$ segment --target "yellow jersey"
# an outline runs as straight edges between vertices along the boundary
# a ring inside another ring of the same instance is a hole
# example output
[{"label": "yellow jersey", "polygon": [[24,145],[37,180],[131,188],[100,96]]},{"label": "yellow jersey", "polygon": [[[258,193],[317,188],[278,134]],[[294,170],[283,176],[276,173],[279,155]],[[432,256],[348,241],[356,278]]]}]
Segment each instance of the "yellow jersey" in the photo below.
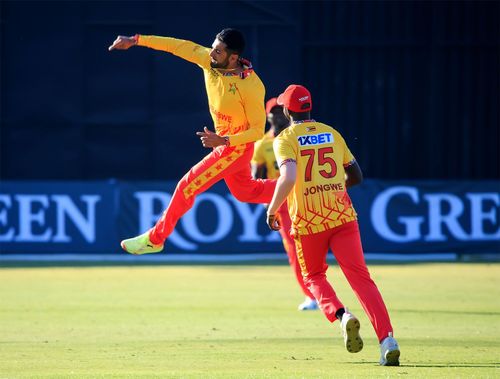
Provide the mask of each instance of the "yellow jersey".
[{"label": "yellow jersey", "polygon": [[265,137],[255,143],[254,148],[254,153],[252,159],[252,163],[259,165],[265,165],[268,179],[274,179],[278,178],[280,174],[273,148],[274,134],[265,133]]},{"label": "yellow jersey", "polygon": [[246,70],[243,75],[230,73],[222,73],[210,66],[210,49],[189,41],[167,37],[139,35],[138,45],[168,52],[195,64],[203,69],[210,113],[214,123],[216,134],[223,136],[228,136],[230,146],[239,145],[257,141],[263,137],[266,118],[264,103],[265,89],[263,83],[253,70]]},{"label": "yellow jersey", "polygon": [[274,150],[279,166],[288,161],[295,161],[297,165],[297,176],[295,186],[287,198],[290,215],[292,219],[292,228],[294,233],[301,235],[313,234],[327,230],[357,219],[357,215],[353,207],[345,185],[345,168],[356,161],[339,132],[328,125],[309,120],[305,122],[294,123],[279,134],[274,141]]}]

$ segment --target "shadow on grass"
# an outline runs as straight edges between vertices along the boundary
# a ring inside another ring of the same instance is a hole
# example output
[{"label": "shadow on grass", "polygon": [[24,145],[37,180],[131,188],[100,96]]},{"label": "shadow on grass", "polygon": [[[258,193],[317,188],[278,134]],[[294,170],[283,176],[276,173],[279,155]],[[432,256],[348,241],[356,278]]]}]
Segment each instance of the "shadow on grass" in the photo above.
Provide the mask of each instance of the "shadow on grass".
[{"label": "shadow on grass", "polygon": [[487,364],[488,363],[482,364],[475,364],[459,363],[443,364],[438,363],[434,364],[405,364],[398,367],[413,367],[418,368],[422,367],[435,368],[500,368],[500,364],[495,363]]},{"label": "shadow on grass", "polygon": [[430,310],[420,309],[396,309],[392,311],[395,313],[407,313],[434,314],[432,313],[439,314],[460,314],[466,316],[472,315],[489,316],[500,316],[500,312],[488,311],[471,311],[467,310],[465,314],[463,310],[450,310],[434,309]]},{"label": "shadow on grass", "polygon": [[[397,366],[388,367],[388,369],[397,368],[500,368],[500,363],[464,363],[404,363]],[[360,365],[370,365],[379,366],[379,364],[374,362],[342,362],[343,364]]]},{"label": "shadow on grass", "polygon": [[[51,267],[55,268],[60,267],[104,267],[127,266],[232,266],[236,267],[241,266],[289,266],[288,262],[285,258],[278,260],[233,261],[221,262],[198,262],[152,261],[147,259],[130,261],[34,261],[16,261],[2,260],[0,255],[0,268],[34,268]],[[423,262],[413,262],[407,261],[403,262],[387,261],[372,261],[368,262],[368,267],[373,266],[424,266],[430,264],[461,264],[466,265],[483,264],[498,265],[500,262],[483,260],[475,262],[448,261],[442,262],[435,261]],[[337,266],[337,262],[330,258],[327,263],[331,266]]]}]

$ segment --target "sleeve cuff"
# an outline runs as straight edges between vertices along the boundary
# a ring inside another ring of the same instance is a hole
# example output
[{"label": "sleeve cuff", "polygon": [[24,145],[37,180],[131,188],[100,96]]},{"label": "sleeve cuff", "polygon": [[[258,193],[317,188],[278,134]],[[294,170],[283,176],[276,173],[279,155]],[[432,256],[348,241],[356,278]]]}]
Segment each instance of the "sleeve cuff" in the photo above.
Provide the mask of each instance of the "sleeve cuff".
[{"label": "sleeve cuff", "polygon": [[354,159],[352,160],[347,163],[343,164],[344,168],[346,168],[350,166],[356,162],[356,160]]},{"label": "sleeve cuff", "polygon": [[286,159],[281,162],[280,161],[279,168],[282,168],[280,167],[287,163],[296,163],[296,160],[291,158],[287,158],[289,159]]}]

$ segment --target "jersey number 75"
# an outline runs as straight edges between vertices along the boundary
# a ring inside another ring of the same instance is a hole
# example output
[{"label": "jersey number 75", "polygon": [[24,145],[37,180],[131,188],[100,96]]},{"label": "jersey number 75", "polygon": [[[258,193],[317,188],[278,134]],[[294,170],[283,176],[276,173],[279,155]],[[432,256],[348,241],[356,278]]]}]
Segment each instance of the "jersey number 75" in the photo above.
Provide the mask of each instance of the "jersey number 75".
[{"label": "jersey number 75", "polygon": [[[322,169],[318,171],[320,175],[326,178],[331,178],[335,176],[337,172],[337,166],[334,159],[331,156],[327,156],[327,154],[333,154],[333,147],[325,147],[317,150],[318,164]],[[313,170],[316,153],[316,149],[305,149],[300,152],[301,156],[308,157],[305,170],[305,182],[308,182],[312,180],[312,170]],[[322,167],[324,166],[330,166],[329,167]]]}]

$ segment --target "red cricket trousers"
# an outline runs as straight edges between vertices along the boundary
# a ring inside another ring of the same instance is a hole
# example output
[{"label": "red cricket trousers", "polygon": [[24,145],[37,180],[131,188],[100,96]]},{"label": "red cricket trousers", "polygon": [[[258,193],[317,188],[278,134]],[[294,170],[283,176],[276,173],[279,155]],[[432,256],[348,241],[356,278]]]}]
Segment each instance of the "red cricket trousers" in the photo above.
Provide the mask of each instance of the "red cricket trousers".
[{"label": "red cricket trousers", "polygon": [[191,168],[187,174],[178,182],[170,203],[155,226],[151,229],[149,237],[154,244],[162,244],[173,231],[178,220],[193,206],[196,195],[205,191],[223,178],[232,194],[238,201],[253,203],[270,203],[276,186],[276,180],[252,179],[250,162],[252,157],[254,144],[250,144],[227,147],[221,146],[215,148],[197,164]]},{"label": "red cricket trousers", "polygon": [[298,283],[301,288],[303,293],[309,298],[314,299],[314,296],[309,290],[304,282],[304,277],[303,279],[301,268],[297,259],[296,249],[295,246],[295,242],[291,234],[290,235],[292,225],[288,210],[287,202],[285,201],[279,209],[277,213],[279,214],[281,225],[279,232],[282,238],[282,241],[286,252],[287,252],[289,263],[294,272]]},{"label": "red cricket trousers", "polygon": [[320,307],[330,323],[336,320],[335,314],[338,309],[344,307],[326,277],[327,268],[326,259],[328,249],[331,249],[341,269],[371,322],[380,342],[393,331],[389,316],[383,299],[375,283],[371,278],[365,262],[360,237],[358,223],[354,221],[326,231],[309,235],[299,235],[295,237],[298,259],[304,277],[304,281],[317,300]]}]

